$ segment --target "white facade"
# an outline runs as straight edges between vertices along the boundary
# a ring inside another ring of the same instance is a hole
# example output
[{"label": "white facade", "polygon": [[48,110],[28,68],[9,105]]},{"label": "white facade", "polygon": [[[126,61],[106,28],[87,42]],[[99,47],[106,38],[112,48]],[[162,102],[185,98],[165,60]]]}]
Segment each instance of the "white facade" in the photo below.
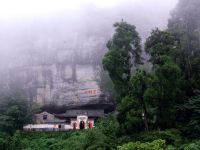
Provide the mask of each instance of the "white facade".
[{"label": "white facade", "polygon": [[94,126],[94,119],[88,119],[88,116],[82,115],[78,115],[76,119],[74,118],[71,119],[70,124],[62,124],[64,123],[60,124],[59,123],[47,124],[29,124],[24,126],[23,129],[26,131],[65,131],[75,129],[84,129],[93,128]]}]

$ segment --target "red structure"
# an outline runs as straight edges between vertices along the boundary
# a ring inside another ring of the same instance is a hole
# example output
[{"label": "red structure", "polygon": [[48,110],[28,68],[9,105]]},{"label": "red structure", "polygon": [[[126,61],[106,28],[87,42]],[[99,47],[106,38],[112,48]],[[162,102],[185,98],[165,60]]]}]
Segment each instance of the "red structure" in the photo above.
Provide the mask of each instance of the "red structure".
[{"label": "red structure", "polygon": [[77,123],[75,121],[73,124],[73,129],[76,129],[77,125]]},{"label": "red structure", "polygon": [[90,130],[93,126],[92,122],[90,120],[89,125]]}]

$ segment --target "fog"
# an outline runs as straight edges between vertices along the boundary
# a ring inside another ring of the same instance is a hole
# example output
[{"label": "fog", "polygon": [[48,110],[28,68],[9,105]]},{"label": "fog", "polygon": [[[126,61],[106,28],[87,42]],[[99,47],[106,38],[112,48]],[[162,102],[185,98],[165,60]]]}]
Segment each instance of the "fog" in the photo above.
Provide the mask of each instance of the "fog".
[{"label": "fog", "polygon": [[1,88],[0,92],[3,92],[13,87],[16,89],[22,88],[26,93],[28,100],[33,101],[40,105],[47,105],[52,103],[61,105],[72,106],[91,104],[110,103],[109,98],[102,97],[102,95],[109,95],[109,91],[106,90],[101,77],[101,71],[100,66],[103,56],[107,52],[106,43],[112,36],[114,32],[113,24],[122,20],[134,25],[139,33],[143,44],[153,28],[157,27],[164,30],[167,26],[167,22],[171,11],[175,6],[178,0],[86,0],[5,0],[0,0],[0,84]]},{"label": "fog", "polygon": [[141,36],[143,42],[153,28],[158,27],[162,29],[166,27],[168,19],[170,15],[170,11],[175,7],[177,0],[111,0],[64,0],[55,1],[57,0],[9,0],[5,1],[1,0],[0,3],[0,59],[1,69],[12,67],[27,65],[32,65],[37,62],[36,64],[54,62],[56,56],[59,60],[66,59],[69,55],[68,59],[73,58],[70,56],[74,55],[86,58],[92,60],[92,59],[97,60],[100,62],[102,57],[106,50],[105,46],[108,39],[112,36],[113,30],[113,23],[123,20],[135,25]]}]

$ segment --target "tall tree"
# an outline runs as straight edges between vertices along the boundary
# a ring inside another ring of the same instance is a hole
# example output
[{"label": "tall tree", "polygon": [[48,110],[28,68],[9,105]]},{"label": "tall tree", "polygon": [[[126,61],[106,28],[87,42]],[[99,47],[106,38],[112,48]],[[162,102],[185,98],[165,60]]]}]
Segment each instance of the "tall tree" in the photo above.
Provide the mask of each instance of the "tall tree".
[{"label": "tall tree", "polygon": [[3,100],[1,100],[0,111],[0,131],[7,133],[12,134],[16,131],[14,130],[18,130],[22,129],[24,124],[29,123],[32,121],[32,111],[33,106],[30,106],[25,96],[21,92],[17,91],[9,90],[7,94],[3,97]]},{"label": "tall tree", "polygon": [[196,96],[192,97],[183,105],[184,115],[184,129],[185,133],[188,137],[197,138],[200,136],[200,95],[199,92]]},{"label": "tall tree", "polygon": [[200,56],[200,8],[199,10],[200,5],[200,1],[198,0],[179,0],[179,2],[177,6],[173,12],[172,15],[171,19],[169,20],[168,29],[174,36],[175,37],[175,41],[180,45],[180,52],[179,57],[180,61],[179,65],[183,71],[184,75],[185,78],[187,82],[186,91],[187,95],[190,96],[194,95],[195,88],[196,89],[200,89],[200,84],[194,81],[199,74],[200,70],[195,70],[194,68],[197,64],[200,65],[200,63],[198,59]]},{"label": "tall tree", "polygon": [[131,84],[131,91],[130,91],[132,96],[136,99],[137,99],[142,109],[142,115],[144,122],[145,130],[147,131],[149,130],[148,121],[148,117],[147,104],[145,100],[145,97],[144,96],[146,91],[148,87],[148,85],[147,80],[149,75],[143,70],[137,70],[136,74],[133,76],[132,77],[130,82]]},{"label": "tall tree", "polygon": [[150,56],[150,62],[152,62],[153,66],[153,75],[155,76],[153,82],[151,83],[150,84],[146,94],[146,98],[154,101],[153,107],[154,106],[156,111],[155,114],[156,119],[155,120],[156,126],[159,128],[173,127],[173,123],[176,119],[175,116],[176,112],[175,107],[177,103],[181,103],[179,101],[183,100],[184,96],[180,97],[182,93],[181,86],[181,71],[179,67],[175,62],[178,61],[177,56],[178,58],[177,52],[178,54],[178,47],[175,42],[172,35],[169,32],[163,31],[157,29],[152,32],[150,37],[147,40],[145,45],[146,51]]},{"label": "tall tree", "polygon": [[123,97],[117,109],[119,113],[118,116],[118,120],[120,123],[121,131],[120,131],[121,133],[130,134],[139,132],[144,131],[145,125],[144,127],[144,122],[142,118],[142,113],[143,113],[141,105],[138,100],[133,97],[129,96]]},{"label": "tall tree", "polygon": [[157,127],[161,128],[172,127],[175,125],[176,117],[175,118],[176,112],[176,104],[180,103],[182,93],[180,88],[181,78],[181,71],[179,67],[173,62],[171,58],[167,56],[163,56],[161,60],[161,63],[162,65],[156,67],[155,72],[156,77],[157,75],[158,83],[157,81],[159,94],[158,97],[156,115],[156,123]]},{"label": "tall tree", "polygon": [[179,44],[176,43],[175,38],[171,33],[166,31],[162,31],[157,28],[156,29],[152,31],[150,36],[148,37],[146,41],[145,46],[146,53],[150,55],[150,61],[154,66],[161,63],[161,59],[163,55],[167,55],[173,58],[174,62],[179,62],[178,56],[179,57],[180,57],[179,54],[180,54],[179,49],[180,49]]},{"label": "tall tree", "polygon": [[129,89],[129,82],[131,75],[131,69],[133,64],[137,65],[142,63],[141,52],[142,54],[140,42],[141,41],[135,26],[129,24],[123,21],[121,22],[113,24],[116,29],[112,39],[107,43],[107,47],[109,50],[104,57],[103,61],[103,65],[104,69],[108,71],[112,81],[113,81],[115,88],[115,89],[119,95],[120,96],[125,96]]}]

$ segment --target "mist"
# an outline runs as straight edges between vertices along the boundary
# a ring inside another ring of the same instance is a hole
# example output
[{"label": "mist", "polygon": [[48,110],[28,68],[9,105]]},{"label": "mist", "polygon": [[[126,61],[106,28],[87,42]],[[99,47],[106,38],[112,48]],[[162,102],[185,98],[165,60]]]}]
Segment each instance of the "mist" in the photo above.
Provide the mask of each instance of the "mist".
[{"label": "mist", "polygon": [[[111,92],[102,88],[107,86],[102,85],[100,74],[102,59],[107,50],[106,45],[108,41],[112,36],[114,32],[113,24],[123,20],[131,24],[135,25],[138,32],[142,40],[142,45],[149,35],[152,29],[158,28],[165,29],[171,12],[179,0],[169,0],[165,1],[157,0],[94,0],[76,0],[72,1],[60,0],[59,2],[54,0],[20,0],[16,1],[12,0],[5,1],[1,0],[0,3],[0,82],[2,89],[8,89],[15,84],[17,89],[21,88],[25,90],[28,100],[33,101],[43,106],[47,104],[54,103],[61,105],[78,105],[110,103],[109,99],[101,96]],[[91,95],[92,91],[96,95]],[[104,80],[108,78],[104,77]]]},{"label": "mist", "polygon": [[78,0],[72,1],[40,1],[28,1],[21,0],[17,1],[0,1],[1,5],[0,8],[0,54],[0,68],[4,70],[8,68],[30,65],[53,63],[58,57],[61,62],[64,58],[70,60],[72,55],[78,55],[82,58],[86,58],[92,61],[99,61],[96,63],[100,63],[102,57],[106,51],[106,43],[112,35],[114,30],[113,25],[115,22],[123,20],[135,25],[137,28],[143,41],[149,35],[150,31],[156,27],[163,29],[166,28],[168,18],[169,18],[171,10],[175,7],[177,0],[169,0],[165,1],[157,0],[134,0],[102,1],[98,0],[96,1],[88,0],[82,1]]}]

